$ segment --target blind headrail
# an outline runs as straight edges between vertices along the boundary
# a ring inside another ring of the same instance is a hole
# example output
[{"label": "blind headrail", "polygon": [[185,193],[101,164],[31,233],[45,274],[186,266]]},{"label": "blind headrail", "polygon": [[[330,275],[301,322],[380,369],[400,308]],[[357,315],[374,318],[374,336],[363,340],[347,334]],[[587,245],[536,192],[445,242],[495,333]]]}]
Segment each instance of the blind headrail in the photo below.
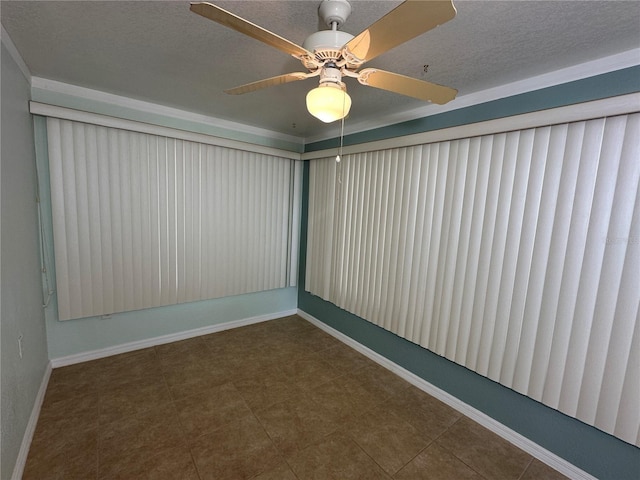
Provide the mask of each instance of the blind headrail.
[{"label": "blind headrail", "polygon": [[30,101],[30,113],[47,117],[73,121],[106,127],[121,129],[139,133],[143,133],[223,147],[297,160],[301,159],[299,153],[245,142],[172,128],[84,111],[37,102]]}]

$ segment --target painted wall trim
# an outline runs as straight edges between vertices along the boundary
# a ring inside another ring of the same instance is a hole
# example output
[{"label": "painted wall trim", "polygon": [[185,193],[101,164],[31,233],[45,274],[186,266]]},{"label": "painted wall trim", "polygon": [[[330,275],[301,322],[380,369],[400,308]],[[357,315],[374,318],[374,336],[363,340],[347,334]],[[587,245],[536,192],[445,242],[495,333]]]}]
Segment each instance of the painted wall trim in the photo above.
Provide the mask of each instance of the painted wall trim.
[{"label": "painted wall trim", "polygon": [[20,480],[23,475],[29,451],[37,425],[46,392],[53,367],[50,360],[47,365],[29,418],[15,465],[11,479],[14,480]]},{"label": "painted wall trim", "polygon": [[[637,48],[599,59],[575,65],[521,80],[457,97],[455,101],[444,105],[429,104],[418,108],[384,116],[384,122],[380,122],[380,117],[373,121],[369,120],[353,124],[347,123],[345,130],[346,135],[362,132],[451,111],[533,91],[583,79],[594,76],[607,73],[637,65],[640,58],[640,48]],[[311,136],[306,139],[306,143],[312,143],[333,138],[325,135],[320,136]]]},{"label": "painted wall trim", "polygon": [[297,309],[292,309],[283,311],[241,319],[223,323],[184,331],[108,347],[52,359],[51,364],[52,368],[57,368],[116,355],[155,346],[200,336],[271,320],[297,314]]},{"label": "painted wall trim", "polygon": [[235,140],[161,126],[99,114],[31,101],[29,110],[32,114],[93,124],[108,127],[167,137],[225,147],[298,160],[301,156],[298,153],[280,149],[243,142]]},{"label": "painted wall trim", "polygon": [[383,356],[356,341],[350,337],[336,330],[302,310],[298,309],[298,315],[342,342],[362,354],[394,373],[418,388],[468,417],[534,457],[568,477],[577,480],[596,480],[594,477],[565,460],[485,414],[407,370]]},{"label": "painted wall trim", "polygon": [[104,103],[114,106],[131,109],[148,114],[165,116],[180,120],[199,123],[216,128],[220,128],[262,137],[275,139],[301,145],[304,140],[299,137],[217,118],[145,101],[61,82],[40,77],[33,77],[31,82],[32,88],[41,90],[45,92],[65,95],[89,101]]},{"label": "painted wall trim", "polygon": [[[640,111],[640,93],[629,94],[576,104],[475,123],[419,133],[382,140],[347,146],[343,147],[343,154],[352,154],[370,151],[404,147],[478,136],[550,125],[632,113]],[[310,152],[301,155],[303,160],[310,160],[335,156],[338,152],[338,148],[333,148]]]},{"label": "painted wall trim", "polygon": [[19,68],[21,72],[30,85],[32,81],[32,76],[30,71],[16,47],[7,31],[5,30],[4,26],[0,25],[1,31],[1,40],[7,49],[13,59]]}]

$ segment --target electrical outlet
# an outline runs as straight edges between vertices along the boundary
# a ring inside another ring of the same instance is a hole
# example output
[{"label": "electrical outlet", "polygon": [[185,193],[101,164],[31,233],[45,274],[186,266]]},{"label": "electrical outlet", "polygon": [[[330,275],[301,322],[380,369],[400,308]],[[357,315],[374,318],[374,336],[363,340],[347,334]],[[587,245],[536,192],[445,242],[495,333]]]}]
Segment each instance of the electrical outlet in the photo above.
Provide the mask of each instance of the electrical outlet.
[{"label": "electrical outlet", "polygon": [[21,360],[23,357],[23,343],[22,345],[23,336],[21,333],[18,337],[19,356],[20,356]]}]

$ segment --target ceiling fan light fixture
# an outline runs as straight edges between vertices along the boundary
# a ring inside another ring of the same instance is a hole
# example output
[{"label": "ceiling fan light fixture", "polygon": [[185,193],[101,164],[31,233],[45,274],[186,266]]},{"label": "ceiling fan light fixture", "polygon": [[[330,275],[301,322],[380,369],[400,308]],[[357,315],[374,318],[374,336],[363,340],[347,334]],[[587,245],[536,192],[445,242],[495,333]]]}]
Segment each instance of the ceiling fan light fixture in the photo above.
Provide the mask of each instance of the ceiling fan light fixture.
[{"label": "ceiling fan light fixture", "polygon": [[332,83],[323,83],[318,86],[307,93],[306,100],[307,108],[310,114],[326,123],[330,123],[334,121],[339,120],[347,116],[351,107],[351,99],[347,92],[344,84]]}]

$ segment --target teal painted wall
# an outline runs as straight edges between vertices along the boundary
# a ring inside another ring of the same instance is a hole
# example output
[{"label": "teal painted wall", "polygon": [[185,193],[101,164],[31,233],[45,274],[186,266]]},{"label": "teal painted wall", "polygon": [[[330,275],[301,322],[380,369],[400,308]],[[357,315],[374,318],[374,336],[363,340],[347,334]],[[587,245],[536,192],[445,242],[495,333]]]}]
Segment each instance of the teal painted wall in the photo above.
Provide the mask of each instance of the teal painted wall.
[{"label": "teal painted wall", "polygon": [[[640,478],[640,449],[557,411],[475,373],[354,315],[304,291],[304,274],[306,263],[309,172],[308,160],[304,172],[298,308],[357,341],[496,420],[598,478],[616,480]],[[345,138],[345,144],[354,144],[466,124],[576,103],[640,91],[640,67],[634,67],[599,76],[495,101],[393,126],[362,133]],[[336,146],[335,140],[308,145],[308,152]]]},{"label": "teal painted wall", "polygon": [[[28,110],[29,92],[29,83],[3,43],[1,47],[1,137],[0,196],[2,225],[0,242],[1,272],[1,303],[0,314],[1,360],[1,463],[0,478],[5,479],[11,478],[32,410],[48,364],[47,347],[40,277],[38,229],[38,217],[36,200],[36,168],[32,120]],[[23,354],[21,359],[18,344],[19,335],[22,335]]]},{"label": "teal painted wall", "polygon": [[[94,317],[63,321],[58,321],[56,297],[54,293],[50,304],[45,310],[48,348],[51,359],[97,350],[152,338],[243,319],[276,314],[296,309],[297,303],[297,289],[293,287],[209,300],[114,314],[109,318]],[[34,120],[35,130],[35,142],[42,201],[42,215],[47,252],[49,277],[55,287],[54,249],[47,146],[46,118],[37,115]]]}]

